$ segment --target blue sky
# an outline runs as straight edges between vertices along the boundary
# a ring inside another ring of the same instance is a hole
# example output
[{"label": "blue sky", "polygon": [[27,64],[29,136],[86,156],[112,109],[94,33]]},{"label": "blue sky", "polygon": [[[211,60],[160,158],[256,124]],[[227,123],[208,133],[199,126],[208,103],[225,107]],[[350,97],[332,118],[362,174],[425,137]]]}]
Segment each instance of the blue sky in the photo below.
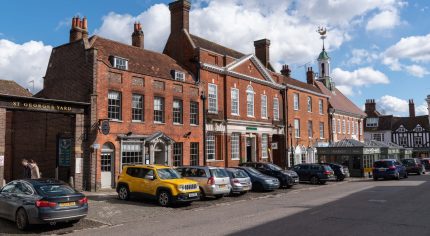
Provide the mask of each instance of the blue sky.
[{"label": "blue sky", "polygon": [[[427,113],[424,99],[430,92],[430,10],[428,1],[380,0],[309,0],[305,1],[291,0],[192,0],[190,32],[245,53],[253,53],[253,40],[267,38],[271,39],[271,61],[278,70],[283,63],[291,66],[295,79],[305,80],[305,69],[303,65],[312,66],[317,71],[315,60],[321,49],[321,42],[316,32],[317,26],[324,26],[328,28],[326,47],[331,58],[332,76],[338,87],[360,107],[364,104],[365,99],[372,98],[376,99],[379,107],[387,112],[402,115],[407,115],[407,99],[414,99],[419,114]],[[17,0],[2,2],[0,13],[0,78],[15,80],[23,86],[31,88],[34,79],[36,91],[42,88],[42,82],[51,48],[68,42],[71,17],[78,15],[88,17],[90,34],[96,34],[126,43],[130,43],[132,24],[136,21],[142,22],[145,35],[145,47],[150,50],[161,51],[169,33],[169,13],[167,5],[170,1],[132,0],[125,1],[103,0],[86,1],[80,0],[59,0],[32,1]],[[18,62],[20,66],[14,66]]]}]

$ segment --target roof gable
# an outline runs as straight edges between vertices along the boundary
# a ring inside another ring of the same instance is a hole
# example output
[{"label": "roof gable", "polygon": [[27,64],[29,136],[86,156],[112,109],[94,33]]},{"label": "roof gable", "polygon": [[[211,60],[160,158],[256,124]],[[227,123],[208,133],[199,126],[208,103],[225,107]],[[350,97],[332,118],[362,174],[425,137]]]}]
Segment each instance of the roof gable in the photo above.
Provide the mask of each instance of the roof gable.
[{"label": "roof gable", "polygon": [[265,76],[263,75],[264,71],[260,71],[262,70],[257,66],[253,60],[249,59],[244,61],[240,64],[237,64],[235,67],[231,68],[227,67],[228,70],[254,77],[262,80],[267,80]]},{"label": "roof gable", "polygon": [[18,84],[14,81],[10,80],[0,80],[0,94],[11,95],[18,96],[31,97],[32,95],[29,91]]}]

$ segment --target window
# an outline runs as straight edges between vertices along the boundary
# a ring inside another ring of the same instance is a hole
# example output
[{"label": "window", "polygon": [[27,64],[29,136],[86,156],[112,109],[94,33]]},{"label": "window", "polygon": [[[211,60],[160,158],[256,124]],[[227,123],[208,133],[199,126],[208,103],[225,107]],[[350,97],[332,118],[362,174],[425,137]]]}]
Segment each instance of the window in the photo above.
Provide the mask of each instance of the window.
[{"label": "window", "polygon": [[273,116],[274,120],[279,120],[279,102],[278,98],[274,98],[273,103]]},{"label": "window", "polygon": [[351,132],[351,122],[349,121],[347,121],[348,127],[348,134],[352,133]]},{"label": "window", "polygon": [[295,119],[294,122],[295,136],[296,138],[300,138],[300,123],[299,119]]},{"label": "window", "polygon": [[206,147],[207,159],[210,160],[215,160],[215,136],[213,132],[207,132],[206,139]]},{"label": "window", "polygon": [[415,132],[422,132],[423,131],[422,127],[418,126],[415,128]]},{"label": "window", "polygon": [[293,100],[294,110],[299,110],[299,94],[295,93],[293,95]]},{"label": "window", "polygon": [[309,95],[307,98],[307,110],[308,112],[312,112],[312,99]]},{"label": "window", "polygon": [[232,133],[231,138],[231,159],[234,160],[239,160],[240,158],[240,133]]},{"label": "window", "polygon": [[423,137],[414,137],[414,142],[415,146],[421,146],[423,143]]},{"label": "window", "polygon": [[249,85],[246,92],[247,94],[247,116],[252,117],[254,117],[254,92],[252,87],[250,86]]},{"label": "window", "polygon": [[160,97],[154,97],[154,122],[157,123],[164,123],[164,98]]},{"label": "window", "polygon": [[143,121],[144,119],[143,98],[143,96],[138,94],[133,94],[132,97],[132,120],[135,121]]},{"label": "window", "polygon": [[408,141],[407,137],[399,137],[399,145],[403,146],[407,146],[408,142]]},{"label": "window", "polygon": [[261,117],[264,118],[268,118],[267,111],[267,96],[265,95],[261,95]]},{"label": "window", "polygon": [[325,123],[321,122],[320,121],[319,128],[320,139],[324,139],[324,124]]},{"label": "window", "polygon": [[374,140],[383,142],[384,140],[384,134],[380,133],[376,133],[372,134],[372,139]]},{"label": "window", "polygon": [[218,111],[217,93],[217,85],[213,84],[208,84],[208,109],[209,113],[217,113]]},{"label": "window", "polygon": [[378,120],[380,119],[376,118],[367,118],[366,121],[366,127],[378,127]]},{"label": "window", "polygon": [[180,166],[182,165],[183,155],[183,144],[182,142],[178,142],[173,144],[173,166]]},{"label": "window", "polygon": [[[360,135],[363,135],[363,127],[361,124],[359,127],[360,131]],[[360,125],[362,122],[361,120],[361,122]]]},{"label": "window", "polygon": [[334,117],[332,120],[332,133],[336,133],[336,120]]},{"label": "window", "polygon": [[323,104],[323,100],[321,99],[319,99],[319,105],[318,103],[319,107],[319,112],[320,114],[324,114],[324,113],[323,110],[324,112],[323,107],[324,109]]},{"label": "window", "polygon": [[175,100],[177,99],[173,100],[173,123],[176,124],[182,124],[183,122],[183,104],[181,100]]},{"label": "window", "polygon": [[113,67],[118,68],[116,69],[128,70],[128,60],[123,58],[118,57],[114,57],[113,60]]},{"label": "window", "polygon": [[174,74],[175,78],[174,79],[178,81],[185,81],[185,75],[184,73],[179,71],[175,71]]},{"label": "window", "polygon": [[338,129],[338,133],[340,134],[341,132],[341,128],[342,128],[341,124],[341,120],[339,118],[338,120],[338,127],[337,125]]},{"label": "window", "polygon": [[121,171],[123,166],[128,165],[143,164],[143,158],[142,143],[134,142],[132,143],[123,143],[121,148],[122,152],[122,162]]},{"label": "window", "polygon": [[231,91],[231,114],[234,115],[239,115],[239,90],[235,88],[232,88]]},{"label": "window", "polygon": [[262,137],[261,147],[262,149],[262,158],[268,158],[268,134],[263,134]]},{"label": "window", "polygon": [[359,133],[358,134],[359,125],[358,127],[358,122],[355,122],[355,134],[358,135]]},{"label": "window", "polygon": [[190,145],[190,165],[199,165],[199,143],[197,142],[191,142]]},{"label": "window", "polygon": [[121,93],[117,91],[109,91],[108,96],[108,118],[114,120],[121,120]]},{"label": "window", "polygon": [[313,136],[313,123],[310,119],[307,124],[308,125],[307,129],[308,127],[308,137],[312,138]]},{"label": "window", "polygon": [[199,123],[199,104],[200,103],[191,101],[190,104],[190,124],[194,125],[198,125]]},{"label": "window", "polygon": [[345,134],[346,134],[346,121],[344,120],[342,120],[342,133]]}]

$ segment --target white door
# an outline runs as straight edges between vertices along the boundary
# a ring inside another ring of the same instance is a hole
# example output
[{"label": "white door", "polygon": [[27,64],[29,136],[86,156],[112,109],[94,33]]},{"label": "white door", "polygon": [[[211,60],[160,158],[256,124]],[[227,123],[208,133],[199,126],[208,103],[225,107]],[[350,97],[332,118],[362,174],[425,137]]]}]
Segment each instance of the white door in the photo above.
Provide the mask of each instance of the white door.
[{"label": "white door", "polygon": [[112,188],[112,181],[113,175],[112,171],[113,171],[112,165],[113,161],[113,152],[102,152],[101,157],[101,167],[100,165],[101,171],[101,188]]}]

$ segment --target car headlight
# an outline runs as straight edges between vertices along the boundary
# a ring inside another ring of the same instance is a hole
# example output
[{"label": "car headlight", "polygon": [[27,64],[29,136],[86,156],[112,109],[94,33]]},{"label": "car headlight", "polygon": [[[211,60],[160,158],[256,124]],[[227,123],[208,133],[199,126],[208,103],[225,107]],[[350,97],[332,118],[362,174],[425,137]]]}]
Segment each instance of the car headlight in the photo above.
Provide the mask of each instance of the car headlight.
[{"label": "car headlight", "polygon": [[266,179],[265,182],[268,183],[273,183],[273,180],[269,179]]},{"label": "car headlight", "polygon": [[178,185],[178,190],[181,191],[185,191],[185,186],[183,185]]}]

